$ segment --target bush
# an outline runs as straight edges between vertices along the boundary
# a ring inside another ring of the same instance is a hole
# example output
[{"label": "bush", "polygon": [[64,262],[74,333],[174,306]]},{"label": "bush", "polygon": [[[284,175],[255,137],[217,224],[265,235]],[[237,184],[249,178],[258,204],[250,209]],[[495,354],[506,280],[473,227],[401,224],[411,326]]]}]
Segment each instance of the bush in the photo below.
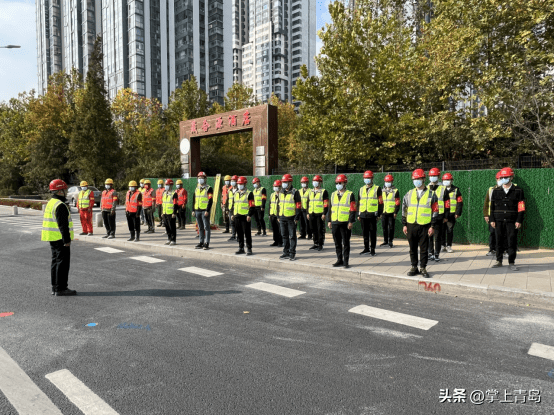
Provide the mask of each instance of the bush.
[{"label": "bush", "polygon": [[7,197],[14,194],[14,191],[11,189],[6,188],[4,189],[0,189],[0,197]]},{"label": "bush", "polygon": [[23,186],[18,189],[18,195],[35,195],[34,188],[30,186]]},{"label": "bush", "polygon": [[15,206],[23,208],[29,208],[37,210],[42,210],[42,205],[46,203],[46,202],[26,200],[24,200],[0,198],[0,205],[11,206]]}]

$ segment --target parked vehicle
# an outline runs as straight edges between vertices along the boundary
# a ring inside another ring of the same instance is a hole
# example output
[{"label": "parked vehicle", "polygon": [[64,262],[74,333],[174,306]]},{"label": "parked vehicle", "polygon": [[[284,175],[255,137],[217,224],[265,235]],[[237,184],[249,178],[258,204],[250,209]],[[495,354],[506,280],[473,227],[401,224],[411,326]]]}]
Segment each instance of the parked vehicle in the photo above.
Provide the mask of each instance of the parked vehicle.
[{"label": "parked vehicle", "polygon": [[[73,186],[68,189],[67,200],[70,205],[76,207],[77,205],[78,196],[80,191],[80,187],[78,186]],[[100,191],[96,188],[92,186],[88,186],[88,190],[89,189],[94,192],[95,204],[95,205],[99,207],[100,205],[101,200],[102,192]]]}]

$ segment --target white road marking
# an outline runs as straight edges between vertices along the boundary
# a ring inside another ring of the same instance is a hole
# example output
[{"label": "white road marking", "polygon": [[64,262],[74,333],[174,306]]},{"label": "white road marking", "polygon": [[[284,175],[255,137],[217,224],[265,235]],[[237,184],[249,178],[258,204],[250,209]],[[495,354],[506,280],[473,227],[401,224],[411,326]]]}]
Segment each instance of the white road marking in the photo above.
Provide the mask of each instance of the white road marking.
[{"label": "white road marking", "polygon": [[50,415],[48,414],[62,415],[61,411],[57,408],[47,396],[42,392],[30,378],[8,354],[0,346],[0,389],[8,400],[19,414],[29,415],[33,414]]},{"label": "white road marking", "polygon": [[554,361],[554,347],[542,344],[536,343],[532,343],[532,344],[528,352],[528,354],[542,358],[549,359]]},{"label": "white road marking", "polygon": [[154,263],[165,262],[165,260],[160,259],[152,257],[146,256],[136,256],[134,257],[130,257],[130,259],[132,259],[148,263]]},{"label": "white road marking", "polygon": [[46,375],[45,377],[49,380],[73,403],[86,415],[118,415],[118,413],[93,392],[67,369],[63,369]]},{"label": "white road marking", "polygon": [[207,277],[213,277],[218,276],[223,274],[223,273],[195,267],[190,267],[186,268],[182,268],[178,270],[183,271]]},{"label": "white road marking", "polygon": [[247,287],[268,292],[280,295],[287,297],[294,297],[306,293],[306,292],[301,291],[288,288],[276,285],[260,282],[261,283],[256,283],[245,286]]},{"label": "white road marking", "polygon": [[400,313],[377,308],[372,307],[365,305],[359,305],[349,310],[349,312],[355,313],[400,324],[410,326],[424,330],[428,330],[439,322],[437,321]]},{"label": "white road marking", "polygon": [[100,247],[98,248],[94,248],[97,250],[112,254],[117,253],[123,252],[125,251],[117,249],[110,247]]}]

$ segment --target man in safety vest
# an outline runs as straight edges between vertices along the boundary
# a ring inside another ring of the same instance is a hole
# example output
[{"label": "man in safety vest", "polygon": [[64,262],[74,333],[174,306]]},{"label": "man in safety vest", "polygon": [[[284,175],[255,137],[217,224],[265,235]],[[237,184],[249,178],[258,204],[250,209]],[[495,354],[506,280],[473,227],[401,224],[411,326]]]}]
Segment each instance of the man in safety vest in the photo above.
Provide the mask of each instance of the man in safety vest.
[{"label": "man in safety vest", "polygon": [[[238,191],[237,184],[238,177],[237,175],[233,175],[230,182],[231,186],[229,190],[228,207],[230,214],[231,215],[233,211],[234,196],[237,191]],[[232,241],[236,240],[236,230],[235,223],[233,219],[230,219],[231,231],[231,236],[228,240],[228,241]]]},{"label": "man in safety vest", "polygon": [[93,235],[93,224],[92,226],[93,209],[95,202],[94,193],[88,188],[88,184],[85,180],[80,183],[81,190],[78,195],[77,206],[78,210],[80,214],[80,219],[82,227],[82,232],[78,235]]},{"label": "man in safety vest", "polygon": [[53,195],[45,208],[41,236],[41,241],[49,241],[52,255],[51,268],[51,275],[52,295],[61,296],[69,296],[76,295],[76,291],[68,289],[68,276],[70,265],[70,246],[71,242],[74,238],[73,224],[69,207],[66,205],[67,185],[63,180],[57,179],[50,182],[49,188]]},{"label": "man in safety vest", "polygon": [[186,206],[188,198],[188,194],[185,188],[184,190],[182,179],[178,179],[176,183],[176,190],[178,197],[178,209],[177,216],[178,224],[177,229],[185,229],[186,219]]},{"label": "man in safety vest", "polygon": [[118,201],[118,195],[114,188],[114,184],[112,179],[109,178],[105,180],[105,189],[102,194],[101,205],[101,209],[104,226],[106,229],[106,235],[101,238],[106,238],[111,239],[115,238],[116,224],[116,208]]},{"label": "man in safety vest", "polygon": [[197,249],[209,250],[209,246],[211,233],[210,224],[210,213],[213,203],[213,189],[207,184],[205,172],[198,172],[198,184],[193,197],[193,216],[195,216],[199,230],[199,243],[194,247]]},{"label": "man in safety vest", "polygon": [[373,180],[374,176],[372,171],[368,170],[363,175],[365,186],[361,187],[359,191],[358,210],[358,219],[361,223],[364,242],[364,250],[358,254],[363,255],[368,253],[372,256],[375,256],[375,252],[377,236],[377,221],[381,216],[383,212],[383,206],[382,191],[380,186],[376,185]]},{"label": "man in safety vest", "polygon": [[281,180],[275,180],[273,186],[273,192],[270,197],[270,201],[269,216],[270,222],[273,232],[273,243],[269,245],[272,246],[283,247],[283,241],[282,236],[280,231],[280,227],[278,219],[278,212],[279,194],[281,190]]},{"label": "man in safety vest", "polygon": [[222,188],[222,193],[221,208],[223,216],[225,227],[225,231],[222,233],[229,233],[230,223],[229,200],[229,194],[231,187],[230,183],[231,179],[231,175],[226,175],[224,178],[224,184]]},{"label": "man in safety vest", "polygon": [[148,229],[145,233],[154,233],[155,231],[154,213],[155,207],[155,196],[154,191],[151,186],[151,181],[147,179],[144,182],[144,191],[142,194],[144,215]]},{"label": "man in safety vest", "polygon": [[308,217],[308,199],[310,191],[308,184],[309,180],[308,177],[305,176],[301,178],[301,189],[300,187],[299,192],[301,199],[301,205],[300,228],[300,239],[312,239],[312,231]]},{"label": "man in safety vest", "polygon": [[233,217],[235,224],[239,249],[235,254],[245,254],[244,246],[245,240],[246,238],[246,255],[252,255],[252,247],[251,218],[256,212],[254,197],[253,193],[247,190],[247,180],[245,176],[240,176],[237,181],[238,191],[234,194],[233,211]]},{"label": "man in safety vest", "polygon": [[448,215],[445,214],[442,230],[441,240],[442,246],[442,250],[452,254],[453,231],[456,221],[462,214],[463,202],[463,198],[461,194],[460,189],[452,184],[453,180],[452,174],[447,172],[442,176],[443,184],[445,187],[447,196],[450,202],[449,211]]},{"label": "man in safety vest", "polygon": [[[140,187],[139,190],[141,194],[144,194],[145,189],[144,187],[145,179],[141,179],[139,182]],[[144,225],[145,223],[145,213],[142,209],[140,213],[141,225]]]},{"label": "man in safety vest", "polygon": [[382,219],[382,225],[384,242],[379,246],[384,246],[388,245],[392,249],[395,232],[396,217],[400,208],[400,203],[399,190],[394,185],[394,179],[393,175],[389,174],[384,177],[384,186],[382,195],[384,204]]},{"label": "man in safety vest", "polygon": [[313,246],[308,250],[315,250],[322,251],[325,237],[325,218],[328,212],[329,198],[327,190],[322,188],[323,180],[320,175],[314,175],[312,182],[313,187],[309,192],[307,201],[308,209],[307,215],[306,217],[309,222],[312,233],[313,241]]},{"label": "man in safety vest", "polygon": [[267,192],[265,188],[261,186],[260,179],[256,177],[252,180],[252,182],[254,189],[253,193],[254,197],[255,211],[255,217],[257,225],[257,231],[256,236],[262,235],[262,231],[264,236],[266,236],[265,212],[265,208],[267,197]]},{"label": "man in safety vest", "polygon": [[156,204],[159,222],[160,223],[156,226],[160,228],[163,224],[163,201],[162,201],[164,190],[164,183],[161,179],[157,181],[156,198]]},{"label": "man in safety vest", "polygon": [[496,268],[502,266],[503,251],[507,250],[510,269],[514,271],[518,270],[515,262],[517,251],[517,232],[522,226],[526,210],[524,192],[522,188],[513,183],[514,171],[509,167],[504,167],[500,172],[501,187],[493,190],[490,202],[490,224],[496,231],[496,263],[491,267]]},{"label": "man in safety vest", "polygon": [[496,180],[497,184],[489,188],[486,195],[484,204],[483,211],[484,218],[489,228],[489,251],[485,256],[496,256],[496,230],[490,224],[490,201],[492,197],[492,193],[494,189],[501,188],[503,183],[500,177],[500,170],[496,174]]},{"label": "man in safety vest", "polygon": [[[429,275],[426,269],[428,258],[429,237],[433,235],[437,223],[439,219],[439,202],[437,194],[424,185],[424,180],[426,175],[423,169],[415,169],[412,174],[412,178],[415,188],[409,191],[403,198],[402,213],[403,232],[408,238],[410,250],[411,270],[406,274],[409,276],[414,276],[421,272],[421,276],[428,279]],[[420,253],[420,262],[421,270],[418,270],[418,246]]]},{"label": "man in safety vest", "polygon": [[126,241],[133,241],[137,242],[140,241],[140,231],[141,227],[140,218],[140,213],[142,210],[142,193],[137,189],[137,185],[136,181],[129,181],[129,190],[126,195],[126,214],[128,226],[130,233],[130,238]]},{"label": "man in safety vest", "polygon": [[165,181],[165,189],[162,198],[162,210],[163,222],[164,222],[168,239],[165,245],[176,245],[176,218],[178,210],[178,194],[172,190],[173,182],[172,178]]},{"label": "man in safety vest", "polygon": [[278,215],[280,226],[280,230],[284,243],[283,253],[279,259],[289,259],[292,261],[296,260],[296,256],[297,236],[296,232],[297,224],[300,218],[301,212],[301,198],[299,193],[292,185],[293,177],[289,174],[284,174],[281,180],[282,184],[282,189],[279,194]]},{"label": "man in safety vest", "polygon": [[342,266],[349,268],[350,245],[351,231],[356,218],[356,202],[354,193],[346,189],[347,181],[347,177],[343,174],[338,174],[335,180],[337,190],[331,195],[331,206],[328,215],[328,226],[332,229],[332,233],[335,245],[337,260],[332,267],[338,267]]},{"label": "man in safety vest", "polygon": [[435,226],[433,235],[429,236],[429,244],[428,248],[429,254],[429,259],[438,262],[440,261],[441,243],[442,243],[441,238],[444,225],[450,212],[450,199],[446,190],[446,187],[439,182],[440,169],[436,168],[432,168],[429,172],[429,189],[437,194],[439,213]]}]

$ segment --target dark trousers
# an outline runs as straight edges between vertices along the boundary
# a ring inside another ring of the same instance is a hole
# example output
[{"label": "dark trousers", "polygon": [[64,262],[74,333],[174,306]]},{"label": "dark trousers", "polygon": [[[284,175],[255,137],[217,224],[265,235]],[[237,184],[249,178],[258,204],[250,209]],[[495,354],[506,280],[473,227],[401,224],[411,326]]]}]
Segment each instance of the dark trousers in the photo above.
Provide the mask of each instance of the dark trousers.
[{"label": "dark trousers", "polygon": [[176,215],[179,228],[180,227],[185,227],[186,221],[186,205],[181,205],[183,206],[179,206],[178,211]]},{"label": "dark trousers", "polygon": [[126,212],[128,226],[131,236],[131,238],[134,238],[140,236],[141,225],[140,214],[136,213],[132,213]]},{"label": "dark trousers", "polygon": [[496,231],[489,223],[489,251],[496,251]]},{"label": "dark trousers", "polygon": [[440,220],[434,225],[435,231],[433,236],[427,238],[429,239],[428,250],[429,254],[434,255],[432,254],[440,255],[441,249],[443,229],[447,225]]},{"label": "dark trousers", "polygon": [[235,215],[235,223],[237,238],[239,246],[239,249],[244,249],[245,241],[246,239],[246,247],[251,250],[252,246],[252,237],[251,222],[247,222],[247,216],[243,215]]},{"label": "dark trousers", "polygon": [[266,211],[262,211],[260,206],[255,208],[255,213],[254,217],[256,221],[258,233],[262,233],[260,232],[266,233],[266,226],[264,216]]},{"label": "dark trousers", "polygon": [[496,260],[502,262],[503,255],[504,251],[507,251],[509,264],[514,264],[515,262],[517,251],[517,231],[515,227],[515,222],[496,222]]},{"label": "dark trousers", "polygon": [[393,213],[388,214],[384,213],[382,216],[382,227],[383,231],[384,243],[389,243],[389,244],[393,243],[395,231],[395,223],[396,221]]},{"label": "dark trousers", "polygon": [[176,218],[172,218],[172,215],[164,215],[164,223],[168,238],[168,241],[171,241],[176,242]]},{"label": "dark trousers", "polygon": [[62,239],[58,241],[50,242],[52,255],[51,270],[51,279],[52,289],[55,291],[62,291],[68,289],[68,275],[70,267],[70,246],[64,246]]},{"label": "dark trousers", "polygon": [[277,243],[278,244],[283,244],[283,241],[280,229],[280,225],[277,219],[277,215],[270,215],[270,219],[271,225],[273,232],[273,241]]},{"label": "dark trousers", "polygon": [[451,247],[453,242],[453,229],[455,225],[456,221],[454,214],[450,215],[449,215],[447,223],[443,223],[442,225],[441,240],[442,245]]},{"label": "dark trousers", "polygon": [[154,225],[154,207],[146,207],[148,208],[143,208],[145,213],[145,218],[148,229],[153,229]]},{"label": "dark trousers", "polygon": [[225,207],[222,211],[225,228],[226,232],[229,232],[230,224],[230,215],[229,211],[227,207]]},{"label": "dark trousers", "polygon": [[348,221],[343,223],[332,223],[332,233],[335,245],[337,259],[345,262],[349,261],[350,250],[350,246],[351,230],[348,229]]},{"label": "dark trousers", "polygon": [[296,255],[297,238],[296,231],[295,217],[279,217],[280,224],[280,230],[282,237],[284,245],[283,252],[285,254],[292,255]]},{"label": "dark trousers", "polygon": [[107,235],[111,235],[115,236],[116,226],[116,214],[111,215],[111,211],[102,211],[102,216]]},{"label": "dark trousers", "polygon": [[162,216],[163,210],[163,204],[159,204],[158,206],[157,204],[157,211],[159,220],[159,224],[162,225],[163,225],[163,214]]},{"label": "dark trousers", "polygon": [[371,244],[371,250],[374,251],[376,246],[377,230],[377,225],[376,216],[371,216],[373,217],[365,218],[361,217],[360,220],[361,223],[364,242],[364,249],[370,249],[370,242]]},{"label": "dark trousers", "polygon": [[418,264],[418,246],[420,253],[420,264],[421,268],[426,268],[428,260],[428,250],[429,242],[428,231],[430,227],[430,224],[425,225],[413,224],[407,224],[407,234],[410,250],[410,255],[411,265],[416,268]]},{"label": "dark trousers", "polygon": [[314,245],[320,246],[322,247],[324,243],[325,237],[325,220],[321,218],[323,214],[319,214],[311,213],[309,219]]},{"label": "dark trousers", "polygon": [[308,235],[308,238],[312,238],[312,230],[310,224],[310,223],[307,218],[308,213],[307,210],[301,210],[300,223],[300,238],[304,238]]}]

